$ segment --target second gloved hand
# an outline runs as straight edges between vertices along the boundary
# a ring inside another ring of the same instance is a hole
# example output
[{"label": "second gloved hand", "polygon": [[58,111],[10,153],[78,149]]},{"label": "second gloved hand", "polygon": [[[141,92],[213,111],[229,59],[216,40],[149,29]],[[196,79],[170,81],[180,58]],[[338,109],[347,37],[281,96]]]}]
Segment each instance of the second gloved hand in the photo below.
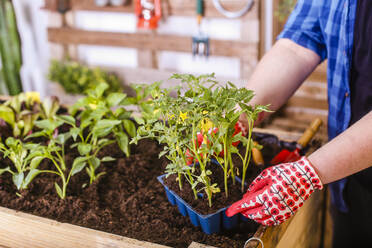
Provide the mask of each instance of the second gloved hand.
[{"label": "second gloved hand", "polygon": [[316,189],[322,189],[323,185],[318,175],[308,159],[304,157],[295,162],[280,164],[266,169],[253,181],[243,199],[235,203],[226,211],[226,215],[230,217],[238,213],[242,213],[243,215],[264,225],[276,225],[280,224],[291,217],[304,203]]}]

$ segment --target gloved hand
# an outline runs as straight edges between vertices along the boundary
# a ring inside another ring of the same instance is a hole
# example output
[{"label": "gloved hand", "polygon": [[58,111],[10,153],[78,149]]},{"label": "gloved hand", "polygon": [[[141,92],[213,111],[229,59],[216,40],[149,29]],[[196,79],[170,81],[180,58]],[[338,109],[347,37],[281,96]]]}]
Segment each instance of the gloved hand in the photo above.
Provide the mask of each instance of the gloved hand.
[{"label": "gloved hand", "polygon": [[[234,136],[241,132],[243,137],[247,135],[247,130],[244,126],[239,120],[234,126],[235,130],[233,134],[233,136]],[[197,141],[195,141],[195,145],[196,144],[198,148],[204,143],[208,143],[208,141],[205,137],[203,133],[199,132],[197,134]],[[191,165],[193,162],[193,157],[192,153],[188,150],[187,150],[185,155],[186,157],[187,165]],[[212,128],[208,130],[209,134],[210,134],[213,132],[215,135],[218,131],[218,128]],[[234,146],[238,146],[240,142],[241,141],[237,141],[231,144]],[[219,155],[219,156],[223,156],[223,150]]]},{"label": "gloved hand", "polygon": [[276,225],[280,224],[291,217],[304,203],[314,191],[316,189],[322,189],[323,185],[318,175],[308,159],[303,157],[296,162],[280,164],[266,169],[253,181],[243,199],[235,203],[226,210],[226,215],[230,217],[238,213],[242,213],[243,215],[264,225]]}]

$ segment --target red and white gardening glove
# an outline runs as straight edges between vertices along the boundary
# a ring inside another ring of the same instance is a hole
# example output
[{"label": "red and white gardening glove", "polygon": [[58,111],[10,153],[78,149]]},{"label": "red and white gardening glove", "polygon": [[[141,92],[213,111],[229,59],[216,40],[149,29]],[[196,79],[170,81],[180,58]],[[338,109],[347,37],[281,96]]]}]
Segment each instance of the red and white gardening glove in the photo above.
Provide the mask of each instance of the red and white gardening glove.
[{"label": "red and white gardening glove", "polygon": [[243,199],[230,206],[225,214],[230,217],[238,213],[240,213],[249,218],[254,220],[259,223],[265,225],[277,225],[282,223],[291,217],[304,203],[314,191],[316,189],[322,189],[323,185],[314,168],[305,156],[296,162],[280,164],[266,169],[253,181]]},{"label": "red and white gardening glove", "polygon": [[[246,136],[247,134],[247,130],[244,126],[239,120],[234,126],[235,130],[233,134],[233,136],[237,135],[238,133],[242,133],[242,136]],[[197,135],[197,141],[195,141],[196,144],[198,148],[204,143],[208,143],[208,141],[203,134],[204,133],[198,132]],[[193,162],[193,157],[192,153],[188,150],[187,150],[185,155],[186,157],[187,165],[191,165]],[[215,135],[218,131],[218,128],[212,128],[208,130],[208,133],[210,134],[213,132]],[[241,141],[237,141],[231,144],[234,146],[238,146],[240,142]],[[223,156],[223,150],[219,155],[219,156]]]}]

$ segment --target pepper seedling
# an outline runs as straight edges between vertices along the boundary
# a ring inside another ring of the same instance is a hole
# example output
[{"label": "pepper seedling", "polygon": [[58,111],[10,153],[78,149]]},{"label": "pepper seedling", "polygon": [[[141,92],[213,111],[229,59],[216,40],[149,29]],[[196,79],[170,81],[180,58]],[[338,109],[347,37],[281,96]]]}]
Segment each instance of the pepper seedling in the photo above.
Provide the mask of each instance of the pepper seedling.
[{"label": "pepper seedling", "polygon": [[87,91],[88,95],[80,100],[70,108],[70,113],[78,119],[80,123],[78,126],[75,122],[68,122],[72,127],[70,130],[71,135],[76,143],[72,147],[77,147],[81,157],[78,159],[86,161],[89,165],[86,170],[90,178],[90,184],[97,180],[103,173],[96,175],[96,171],[102,162],[107,162],[115,160],[110,157],[105,157],[100,160],[97,156],[98,152],[104,147],[116,142],[119,146],[126,156],[130,156],[129,141],[129,136],[136,136],[136,128],[134,123],[130,118],[132,113],[123,107],[131,103],[126,94],[120,93],[111,93],[104,97],[104,93],[108,88],[108,84],[100,83],[95,90]]},{"label": "pepper seedling", "polygon": [[13,182],[17,188],[17,190],[22,190],[26,189],[31,182],[41,171],[37,169],[39,165],[43,159],[40,155],[40,147],[36,144],[24,144],[21,140],[10,137],[6,139],[5,144],[2,142],[0,142],[0,150],[3,154],[3,158],[9,158],[14,168],[8,166],[8,167],[0,169],[0,175],[6,172],[11,173]]}]

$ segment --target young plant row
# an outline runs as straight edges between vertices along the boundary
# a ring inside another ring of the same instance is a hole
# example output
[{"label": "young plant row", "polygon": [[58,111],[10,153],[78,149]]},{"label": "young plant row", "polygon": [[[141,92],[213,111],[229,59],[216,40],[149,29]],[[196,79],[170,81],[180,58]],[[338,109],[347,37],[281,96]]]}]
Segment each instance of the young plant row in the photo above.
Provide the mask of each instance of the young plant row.
[{"label": "young plant row", "polygon": [[[98,153],[105,147],[116,142],[126,156],[130,155],[129,145],[130,137],[136,136],[136,127],[131,118],[131,112],[126,110],[125,106],[130,104],[131,99],[122,93],[111,93],[104,96],[105,92],[108,88],[107,84],[101,83],[94,89],[89,90],[86,97],[81,99],[72,106],[67,111],[61,108],[56,98],[49,98],[41,103],[37,93],[23,93],[11,99],[0,105],[0,113],[1,125],[10,129],[13,134],[9,137],[2,136],[0,143],[0,151],[4,159],[10,159],[10,165],[0,169],[0,174],[10,173],[17,190],[26,190],[32,181],[40,174],[50,173],[58,176],[55,182],[55,189],[60,198],[64,199],[66,197],[68,185],[72,177],[84,170],[89,176],[89,185],[94,182],[105,172],[97,172],[102,163],[113,161],[111,156],[99,157]],[[73,159],[72,163],[67,163],[66,152],[72,149],[77,149],[79,156]]]},{"label": "young plant row", "polygon": [[[179,187],[182,191],[185,182],[190,184],[196,200],[199,192],[203,192],[208,196],[209,206],[212,206],[212,196],[221,192],[222,187],[226,197],[228,197],[228,180],[235,184],[235,175],[241,175],[241,189],[244,190],[247,169],[251,158],[251,151],[254,145],[251,137],[253,125],[259,114],[264,111],[268,111],[268,107],[259,105],[253,106],[249,104],[254,95],[252,91],[245,88],[238,88],[229,82],[226,86],[221,86],[215,80],[213,74],[196,77],[192,75],[182,75],[176,74],[171,78],[181,80],[181,86],[173,89],[162,89],[153,86],[151,93],[152,101],[142,113],[147,118],[137,119],[140,125],[136,137],[131,141],[135,143],[142,138],[154,138],[165,147],[159,156],[165,156],[169,161],[166,171],[166,175],[176,174]],[[235,127],[241,115],[246,115],[248,122],[248,136],[243,136],[241,132],[237,132]],[[213,184],[213,167],[223,170],[224,178],[224,185]],[[233,154],[239,157],[241,162],[239,167],[233,163]],[[239,142],[244,149],[240,151],[236,146]],[[176,97],[170,95],[172,91],[176,91]]]}]

